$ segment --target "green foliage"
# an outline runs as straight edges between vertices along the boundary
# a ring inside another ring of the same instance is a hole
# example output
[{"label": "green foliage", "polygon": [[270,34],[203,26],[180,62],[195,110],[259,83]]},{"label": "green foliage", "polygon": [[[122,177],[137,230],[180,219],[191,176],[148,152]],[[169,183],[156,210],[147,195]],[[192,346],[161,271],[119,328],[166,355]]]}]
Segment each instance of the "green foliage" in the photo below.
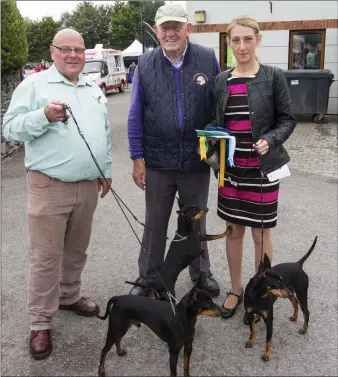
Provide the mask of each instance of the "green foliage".
[{"label": "green foliage", "polygon": [[[166,3],[163,1],[128,1],[128,3],[118,2],[115,3],[111,22],[112,28],[112,37],[114,48],[120,49],[124,49],[127,47],[137,38],[142,43],[141,28],[141,5],[142,7],[142,13],[143,21],[147,22],[151,26],[153,26],[156,12],[159,7]],[[152,38],[144,31],[144,39],[145,45],[149,47],[156,45]],[[144,25],[144,30],[149,32],[156,39],[155,35],[148,26]]]},{"label": "green foliage", "polygon": [[123,50],[129,46],[136,38],[139,39],[140,19],[140,14],[138,6],[134,6],[130,4],[124,4],[120,2],[115,3],[113,15],[111,20],[112,34],[112,40],[114,48]]},{"label": "green foliage", "polygon": [[18,9],[15,1],[2,1],[1,4],[1,73],[22,68],[27,61],[27,54],[28,50],[26,33],[24,21]]},{"label": "green foliage", "polygon": [[[52,42],[54,35],[60,30],[66,28],[71,28],[76,30],[83,36],[86,48],[94,48],[96,44],[103,44],[105,48],[126,49],[136,38],[142,43],[141,28],[141,5],[142,9],[143,20],[153,27],[156,10],[166,2],[162,1],[116,1],[112,5],[98,4],[88,1],[84,1],[79,4],[73,12],[64,12],[58,22],[54,21],[52,17],[45,17],[39,21],[35,21],[28,19],[24,19],[24,28],[27,35],[29,56],[28,61],[38,63],[41,59],[50,60],[50,56],[49,47]],[[145,31],[144,38],[145,46],[156,46],[153,40]],[[5,4],[12,9],[15,2],[2,2],[1,7]],[[144,25],[144,30],[152,34],[156,40],[155,35],[148,26]],[[7,46],[17,45],[11,38]],[[27,63],[27,54],[22,54],[19,56],[24,56],[24,63]],[[18,30],[13,20],[11,29]],[[16,13],[20,16],[15,6]],[[1,57],[6,59],[6,54]],[[3,46],[6,46],[3,41]]]},{"label": "green foliage", "polygon": [[52,42],[54,36],[58,30],[59,24],[51,17],[45,17],[40,21],[33,21],[26,18],[25,21],[28,44],[28,49],[29,55],[28,60],[31,62],[40,62],[42,59],[50,61],[50,46]]},{"label": "green foliage", "polygon": [[[94,48],[96,44],[103,44],[105,48],[125,49],[136,39],[141,40],[141,24],[140,20],[141,12],[141,3],[143,3],[143,20],[153,26],[156,12],[159,7],[166,3],[163,1],[127,1],[117,1],[112,5],[98,5],[89,1],[85,1],[78,5],[73,13],[66,12],[61,15],[59,25],[59,29],[68,28],[72,28],[78,31],[84,38],[86,48]],[[152,38],[145,32],[144,37],[146,46],[154,46],[155,44]],[[146,25],[144,29],[152,33]]]},{"label": "green foliage", "polygon": [[78,5],[72,15],[67,12],[62,14],[59,25],[59,29],[68,28],[72,28],[78,31],[84,38],[86,48],[94,48],[96,44],[102,44],[106,47],[113,47],[111,44],[111,21],[113,7],[110,5],[97,5],[91,2],[85,1]]},{"label": "green foliage", "polygon": [[[165,5],[165,1],[143,1],[143,20],[148,23],[152,28],[155,23],[155,16],[157,11],[160,6]],[[147,31],[148,32],[157,40],[156,34],[150,30],[149,26],[144,25],[144,42],[145,46],[150,47],[150,46],[155,47],[158,45],[154,43],[153,38],[152,38],[145,32]],[[138,40],[142,41],[141,35]],[[141,30],[140,33],[141,34]]]}]

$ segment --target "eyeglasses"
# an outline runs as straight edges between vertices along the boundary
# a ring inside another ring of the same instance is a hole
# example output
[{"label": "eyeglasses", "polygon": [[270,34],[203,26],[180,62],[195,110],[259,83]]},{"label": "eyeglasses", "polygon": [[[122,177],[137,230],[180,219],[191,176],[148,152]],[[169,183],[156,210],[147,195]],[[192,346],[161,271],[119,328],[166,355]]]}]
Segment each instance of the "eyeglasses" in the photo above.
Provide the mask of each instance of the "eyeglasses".
[{"label": "eyeglasses", "polygon": [[50,45],[53,47],[57,49],[62,53],[60,54],[66,55],[70,55],[72,52],[73,51],[76,55],[80,55],[84,54],[85,50],[85,48],[78,48],[62,47],[63,48],[54,45]]}]

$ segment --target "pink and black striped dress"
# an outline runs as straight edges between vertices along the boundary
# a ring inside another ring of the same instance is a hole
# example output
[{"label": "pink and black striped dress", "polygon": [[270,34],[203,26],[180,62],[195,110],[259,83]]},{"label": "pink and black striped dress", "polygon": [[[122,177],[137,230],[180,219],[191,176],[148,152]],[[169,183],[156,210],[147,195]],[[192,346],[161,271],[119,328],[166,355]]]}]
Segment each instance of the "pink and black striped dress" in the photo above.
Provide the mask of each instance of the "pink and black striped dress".
[{"label": "pink and black striped dress", "polygon": [[[228,81],[228,88],[230,92],[225,117],[225,127],[232,131],[232,135],[236,137],[236,148],[234,158],[235,167],[226,167],[224,187],[219,187],[218,196],[218,212],[219,217],[231,223],[260,229],[263,216],[263,228],[272,228],[276,226],[277,222],[277,214],[279,187],[279,181],[271,182],[265,177],[261,179],[260,170],[260,161],[254,149],[252,149],[253,139],[249,111],[246,82],[254,78],[254,76],[248,77],[235,77],[230,74]],[[261,182],[262,184],[262,195],[261,192]]]}]

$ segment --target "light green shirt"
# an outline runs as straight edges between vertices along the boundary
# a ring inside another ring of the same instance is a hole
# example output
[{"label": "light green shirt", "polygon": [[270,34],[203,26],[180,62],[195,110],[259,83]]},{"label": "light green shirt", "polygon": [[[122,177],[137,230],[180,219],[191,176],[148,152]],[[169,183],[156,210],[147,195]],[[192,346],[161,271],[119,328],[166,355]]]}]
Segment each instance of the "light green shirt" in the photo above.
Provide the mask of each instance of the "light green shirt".
[{"label": "light green shirt", "polygon": [[52,65],[48,70],[28,76],[14,91],[10,105],[3,119],[3,134],[6,139],[25,142],[25,168],[32,170],[37,170],[51,177],[68,182],[73,182],[83,180],[93,180],[101,176],[91,157],[88,149],[84,141],[80,136],[72,117],[68,119],[67,125],[61,122],[49,122],[44,112],[44,106],[53,101],[61,101],[69,105],[100,167],[107,178],[111,178],[111,153],[110,126],[107,114],[107,100],[96,83],[89,81],[81,74],[79,75],[77,85],[70,82]]}]

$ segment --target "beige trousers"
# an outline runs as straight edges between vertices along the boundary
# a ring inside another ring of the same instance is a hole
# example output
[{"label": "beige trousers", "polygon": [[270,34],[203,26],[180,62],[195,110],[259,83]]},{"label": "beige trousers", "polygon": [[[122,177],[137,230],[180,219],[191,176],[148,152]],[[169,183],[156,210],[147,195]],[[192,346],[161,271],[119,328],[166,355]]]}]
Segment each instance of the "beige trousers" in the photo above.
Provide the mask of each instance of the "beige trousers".
[{"label": "beige trousers", "polygon": [[27,171],[28,199],[29,264],[28,295],[28,310],[32,330],[41,330],[51,328],[52,317],[57,313],[59,304],[72,304],[81,298],[80,290],[81,280],[81,274],[87,258],[86,251],[89,243],[92,225],[92,220],[98,199],[98,180],[69,183],[53,179],[37,171]]}]

